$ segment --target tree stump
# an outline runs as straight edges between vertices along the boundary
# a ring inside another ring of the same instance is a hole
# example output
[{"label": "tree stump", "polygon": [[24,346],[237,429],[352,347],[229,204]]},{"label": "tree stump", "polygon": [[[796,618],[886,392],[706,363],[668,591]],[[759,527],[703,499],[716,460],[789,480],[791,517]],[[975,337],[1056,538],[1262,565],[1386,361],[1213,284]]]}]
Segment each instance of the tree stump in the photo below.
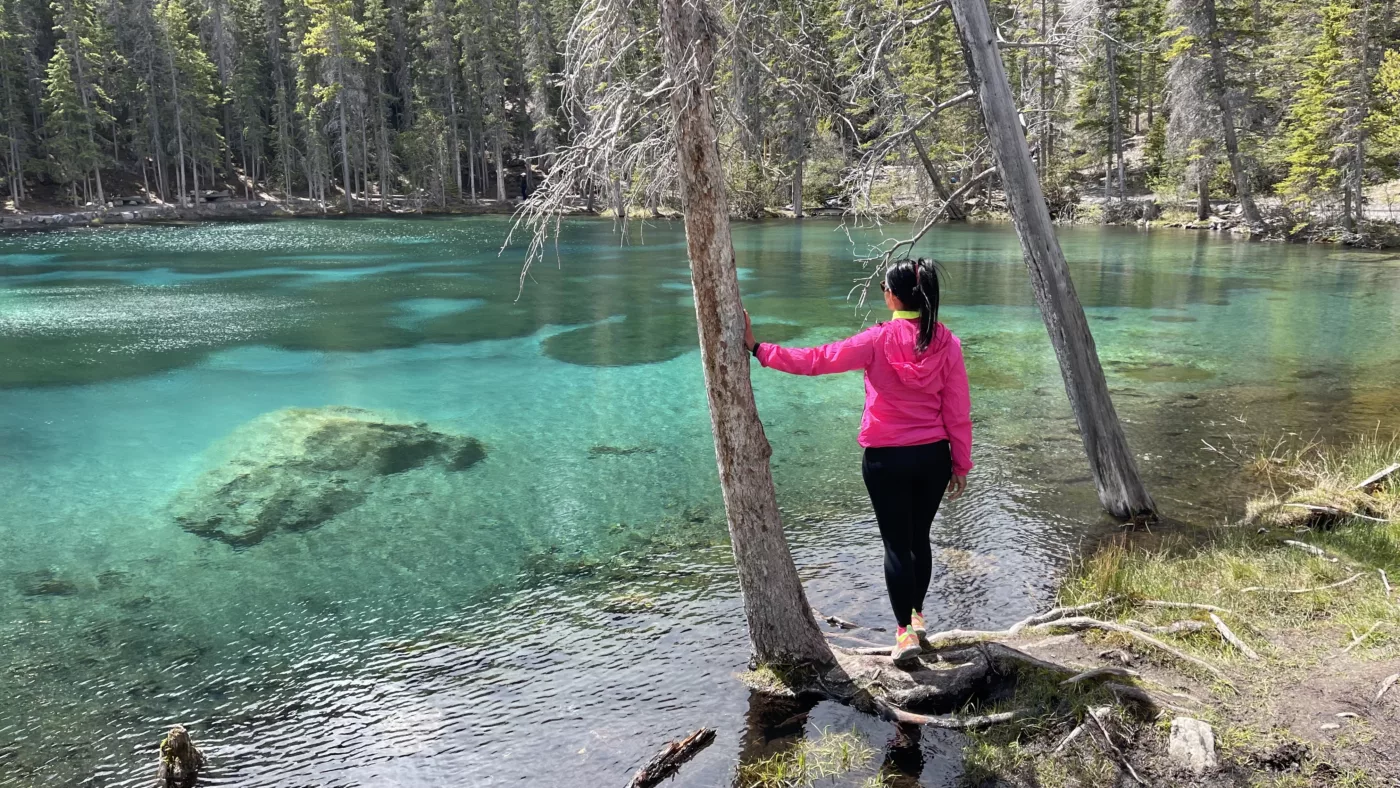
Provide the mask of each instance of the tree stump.
[{"label": "tree stump", "polygon": [[166,788],[190,788],[196,784],[198,772],[207,765],[207,760],[200,750],[195,746],[186,729],[180,725],[175,725],[160,743],[160,764],[158,778],[160,785]]}]

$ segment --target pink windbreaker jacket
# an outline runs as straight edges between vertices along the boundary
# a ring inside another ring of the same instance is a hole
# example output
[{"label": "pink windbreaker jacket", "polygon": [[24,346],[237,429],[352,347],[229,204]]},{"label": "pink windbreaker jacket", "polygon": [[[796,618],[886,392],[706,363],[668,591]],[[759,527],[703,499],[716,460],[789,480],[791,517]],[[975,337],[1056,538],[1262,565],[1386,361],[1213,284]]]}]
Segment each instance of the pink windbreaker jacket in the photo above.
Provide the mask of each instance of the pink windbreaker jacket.
[{"label": "pink windbreaker jacket", "polygon": [[813,348],[788,348],[761,342],[756,355],[763,366],[792,374],[815,376],[864,369],[866,400],[858,441],[862,447],[910,446],[950,440],[953,474],[964,475],[974,466],[971,457],[971,430],[969,385],[959,339],[940,324],[928,351],[916,358],[914,349],[918,328],[918,319],[896,319],[872,327],[845,340]]}]

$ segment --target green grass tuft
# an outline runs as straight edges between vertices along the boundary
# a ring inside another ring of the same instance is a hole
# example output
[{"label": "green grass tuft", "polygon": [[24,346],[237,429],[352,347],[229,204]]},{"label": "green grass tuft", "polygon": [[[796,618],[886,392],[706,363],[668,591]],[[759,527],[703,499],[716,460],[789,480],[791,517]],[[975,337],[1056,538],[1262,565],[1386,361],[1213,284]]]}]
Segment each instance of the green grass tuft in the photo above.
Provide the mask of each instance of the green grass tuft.
[{"label": "green grass tuft", "polygon": [[[856,731],[833,733],[824,729],[816,739],[800,739],[789,749],[767,758],[739,766],[735,785],[739,788],[808,788],[819,781],[841,776],[853,770],[867,767],[872,761],[876,751]],[[874,785],[882,785],[877,776],[865,782]]]}]

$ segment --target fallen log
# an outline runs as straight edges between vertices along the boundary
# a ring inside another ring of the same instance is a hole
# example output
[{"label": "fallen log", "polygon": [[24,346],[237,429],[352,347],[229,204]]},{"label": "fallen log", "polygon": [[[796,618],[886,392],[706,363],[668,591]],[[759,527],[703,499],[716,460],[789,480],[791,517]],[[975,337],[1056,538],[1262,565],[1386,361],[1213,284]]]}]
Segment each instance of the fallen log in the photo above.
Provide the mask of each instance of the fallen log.
[{"label": "fallen log", "polygon": [[714,729],[702,728],[679,740],[673,740],[635,773],[625,788],[651,788],[677,772],[679,768],[714,741],[716,735]]}]

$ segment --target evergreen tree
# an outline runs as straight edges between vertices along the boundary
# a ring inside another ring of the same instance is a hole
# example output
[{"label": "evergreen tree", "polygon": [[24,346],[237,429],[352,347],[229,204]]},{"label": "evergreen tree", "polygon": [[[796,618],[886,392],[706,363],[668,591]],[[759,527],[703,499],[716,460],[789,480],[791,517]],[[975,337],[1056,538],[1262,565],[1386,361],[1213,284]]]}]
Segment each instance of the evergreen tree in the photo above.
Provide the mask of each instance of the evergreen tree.
[{"label": "evergreen tree", "polygon": [[364,36],[364,26],[354,18],[351,0],[308,0],[306,4],[310,18],[310,25],[301,43],[301,53],[306,65],[305,78],[311,83],[309,93],[316,103],[309,107],[308,115],[325,128],[338,142],[346,207],[352,209],[354,205],[350,155],[352,122],[358,119],[364,108],[363,79],[361,69],[372,46]]}]

